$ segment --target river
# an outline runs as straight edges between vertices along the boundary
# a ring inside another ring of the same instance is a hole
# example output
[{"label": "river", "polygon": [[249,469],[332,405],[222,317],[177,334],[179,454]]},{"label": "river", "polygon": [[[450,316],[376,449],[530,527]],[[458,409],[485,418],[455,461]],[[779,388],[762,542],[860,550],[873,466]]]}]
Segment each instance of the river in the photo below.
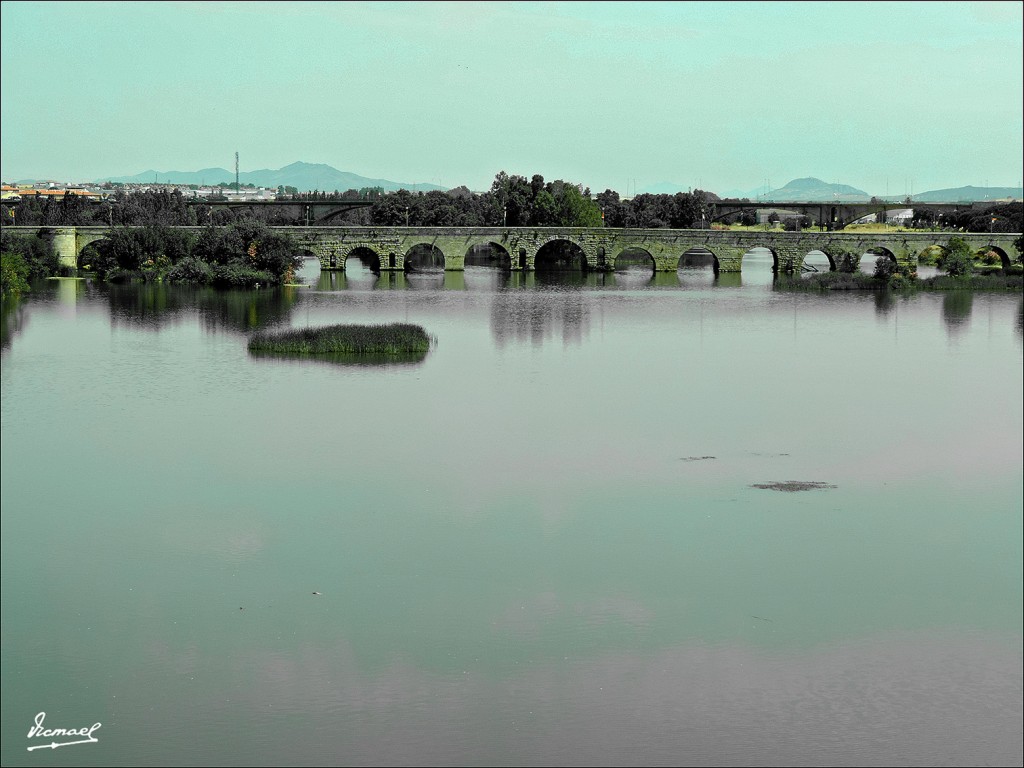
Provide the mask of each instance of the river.
[{"label": "river", "polygon": [[[306,270],[307,287],[230,292],[161,286],[112,286],[68,279],[42,282],[24,300],[4,301],[2,369],[2,764],[7,765],[435,764],[440,765],[929,765],[1021,764],[1024,307],[1020,294],[817,294],[774,291],[769,268],[755,261],[741,278],[703,270],[548,278],[474,268],[462,273],[378,276],[353,267],[348,276]],[[394,321],[420,323],[437,341],[422,363],[384,366],[272,360],[249,356],[245,340],[255,328]],[[89,743],[28,751],[57,739],[26,736],[41,711],[48,729],[100,726]]]}]

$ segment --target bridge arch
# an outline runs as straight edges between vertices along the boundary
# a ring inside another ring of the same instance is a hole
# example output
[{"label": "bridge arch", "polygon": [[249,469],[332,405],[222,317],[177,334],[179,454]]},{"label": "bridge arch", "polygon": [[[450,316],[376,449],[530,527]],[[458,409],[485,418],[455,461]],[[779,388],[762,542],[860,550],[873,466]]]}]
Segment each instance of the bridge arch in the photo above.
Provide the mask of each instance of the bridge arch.
[{"label": "bridge arch", "polygon": [[475,243],[468,248],[464,256],[464,266],[473,267],[497,268],[506,271],[512,271],[512,256],[507,248],[492,240]]},{"label": "bridge arch", "polygon": [[645,248],[636,245],[632,245],[618,252],[612,261],[611,266],[617,273],[628,270],[641,271],[656,271],[656,261],[650,251]]},{"label": "bridge arch", "polygon": [[572,238],[563,236],[553,236],[548,238],[539,246],[527,264],[535,271],[565,272],[586,272],[594,266],[583,246]]},{"label": "bridge arch", "polygon": [[745,248],[740,261],[746,260],[755,264],[767,262],[769,256],[771,263],[770,271],[774,274],[779,273],[780,261],[780,253],[781,249],[777,246],[759,243]]},{"label": "bridge arch", "polygon": [[103,242],[107,241],[107,233],[88,233],[80,232],[76,233],[75,244],[75,268],[80,269],[86,266],[91,266],[88,262],[90,253],[86,252],[86,247],[91,246],[98,248],[103,247]]},{"label": "bridge arch", "polygon": [[405,272],[418,271],[443,271],[445,267],[445,254],[435,245],[428,243],[417,243],[407,250],[404,256],[403,263]]},{"label": "bridge arch", "polygon": [[[871,274],[876,273],[878,259],[890,260],[898,272],[901,265],[901,263],[894,251],[884,245],[878,244],[869,244],[864,247],[864,256],[874,257],[870,259],[862,259],[859,266],[859,271]],[[916,255],[913,264],[910,268],[916,272]]]},{"label": "bridge arch", "polygon": [[837,271],[837,260],[824,248],[818,248],[807,251],[803,256],[801,262],[804,271],[816,272],[825,271]]},{"label": "bridge arch", "polygon": [[994,253],[999,259],[1002,268],[1004,272],[1010,269],[1012,264],[1012,260],[1008,253],[1002,248],[997,245],[991,244],[981,249],[981,252],[988,253]]},{"label": "bridge arch", "polygon": [[710,268],[714,273],[718,274],[720,261],[712,248],[708,247],[691,247],[682,253],[677,261],[676,267],[677,271],[681,269],[689,269],[689,270]]},{"label": "bridge arch", "polygon": [[385,262],[377,251],[371,247],[367,245],[360,244],[347,248],[340,249],[340,253],[337,259],[337,268],[346,270],[349,259],[354,257],[360,262],[363,267],[374,273],[379,273],[382,267]]}]

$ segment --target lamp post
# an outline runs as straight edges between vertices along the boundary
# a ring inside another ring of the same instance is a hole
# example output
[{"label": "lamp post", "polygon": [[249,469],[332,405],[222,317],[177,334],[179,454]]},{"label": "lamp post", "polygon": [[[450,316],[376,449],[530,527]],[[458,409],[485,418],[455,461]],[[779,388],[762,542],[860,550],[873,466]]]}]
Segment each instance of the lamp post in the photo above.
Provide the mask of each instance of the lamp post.
[{"label": "lamp post", "polygon": [[405,226],[408,227],[409,225],[409,206],[405,206]]},{"label": "lamp post", "polygon": [[507,226],[507,204],[503,204],[503,227]]}]

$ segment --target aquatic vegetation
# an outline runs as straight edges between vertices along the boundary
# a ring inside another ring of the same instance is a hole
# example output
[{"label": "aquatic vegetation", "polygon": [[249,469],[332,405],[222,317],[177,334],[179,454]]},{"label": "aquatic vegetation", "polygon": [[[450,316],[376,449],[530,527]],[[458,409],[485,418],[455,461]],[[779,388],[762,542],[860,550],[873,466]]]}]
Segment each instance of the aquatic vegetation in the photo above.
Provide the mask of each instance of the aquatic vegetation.
[{"label": "aquatic vegetation", "polygon": [[386,325],[350,325],[342,324],[313,328],[291,329],[279,331],[259,331],[251,337],[247,347],[251,352],[307,356],[354,355],[377,357],[391,357],[424,356],[432,344],[432,338],[421,326],[405,323],[394,323]]},{"label": "aquatic vegetation", "polygon": [[939,275],[918,281],[918,288],[934,290],[960,290],[964,289],[977,290],[1021,290],[1024,286],[1024,277],[1020,274],[975,274],[961,276]]},{"label": "aquatic vegetation", "polygon": [[849,272],[832,271],[816,273],[805,277],[787,277],[781,276],[777,284],[778,288],[785,290],[796,291],[828,290],[875,290],[884,289],[887,283],[863,272]]},{"label": "aquatic vegetation", "polygon": [[794,492],[811,490],[836,488],[837,486],[820,481],[777,481],[769,483],[763,483],[753,484],[749,487],[787,492]]}]

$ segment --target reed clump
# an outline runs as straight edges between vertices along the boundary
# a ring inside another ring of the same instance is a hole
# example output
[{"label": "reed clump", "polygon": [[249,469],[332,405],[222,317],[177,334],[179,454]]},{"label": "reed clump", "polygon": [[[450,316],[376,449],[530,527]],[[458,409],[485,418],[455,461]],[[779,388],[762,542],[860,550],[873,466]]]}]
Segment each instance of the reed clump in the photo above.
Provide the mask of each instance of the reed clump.
[{"label": "reed clump", "polygon": [[292,329],[280,331],[259,331],[250,338],[248,348],[250,352],[295,355],[344,355],[391,356],[400,357],[425,355],[431,344],[431,338],[421,326],[405,323],[394,323],[385,325],[351,325],[341,324],[314,328]]}]

